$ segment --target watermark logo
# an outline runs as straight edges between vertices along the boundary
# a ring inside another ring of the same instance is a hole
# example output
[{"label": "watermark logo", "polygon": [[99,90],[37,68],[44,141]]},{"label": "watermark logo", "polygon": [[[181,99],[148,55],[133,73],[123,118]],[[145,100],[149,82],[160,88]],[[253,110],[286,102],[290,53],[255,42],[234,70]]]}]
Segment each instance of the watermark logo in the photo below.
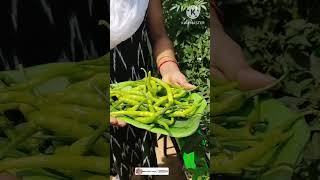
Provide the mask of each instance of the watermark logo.
[{"label": "watermark logo", "polygon": [[143,171],[141,168],[135,168],[135,175],[142,175]]},{"label": "watermark logo", "polygon": [[190,5],[186,10],[186,14],[187,18],[183,21],[182,20],[181,24],[186,25],[202,25],[206,22],[202,21],[196,21],[196,20],[200,15],[201,11],[201,7],[199,6],[194,5]]},{"label": "watermark logo", "polygon": [[165,175],[165,176],[169,175],[169,168],[167,167],[136,167],[135,170],[135,175],[141,176],[142,174],[142,176],[147,175]]},{"label": "watermark logo", "polygon": [[188,7],[186,11],[186,15],[191,19],[193,20],[197,18],[198,17],[199,17],[201,10],[202,9],[198,6],[192,5]]}]

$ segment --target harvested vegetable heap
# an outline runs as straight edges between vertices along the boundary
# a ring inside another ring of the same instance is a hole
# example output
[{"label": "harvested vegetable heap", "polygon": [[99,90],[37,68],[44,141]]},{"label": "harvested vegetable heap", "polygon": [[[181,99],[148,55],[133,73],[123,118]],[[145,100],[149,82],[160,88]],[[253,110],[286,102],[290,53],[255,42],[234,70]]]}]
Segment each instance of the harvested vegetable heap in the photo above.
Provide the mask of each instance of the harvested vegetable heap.
[{"label": "harvested vegetable heap", "polygon": [[27,180],[28,179],[105,179],[109,176],[109,145],[104,136],[108,130],[106,98],[108,73],[107,75],[108,60],[109,54],[97,59],[78,62],[73,62],[53,63],[31,67],[19,70],[7,71],[0,71],[0,172],[4,170],[10,172]]},{"label": "harvested vegetable heap", "polygon": [[185,120],[194,115],[199,107],[200,107],[203,100],[202,98],[195,100],[190,97],[191,93],[179,87],[173,87],[159,79],[151,76],[151,72],[145,72],[146,76],[144,79],[136,81],[128,81],[111,85],[110,97],[111,107],[111,116],[118,117],[128,117],[133,119],[138,122],[145,124],[150,124],[153,126],[161,127],[169,131],[170,126],[173,126],[176,120]]},{"label": "harvested vegetable heap", "polygon": [[231,82],[220,82],[213,79],[211,91],[212,99],[211,109],[212,117],[210,127],[211,159],[211,173],[236,176],[240,176],[244,179],[253,179],[268,180],[276,178],[283,180],[290,180],[293,174],[294,168],[298,163],[302,151],[309,138],[310,131],[303,117],[307,114],[314,112],[297,113],[292,111],[286,107],[280,102],[267,96],[262,96],[261,93],[276,85],[285,78],[286,73],[280,79],[269,86],[262,89],[250,91],[241,91],[237,89],[237,83]]}]

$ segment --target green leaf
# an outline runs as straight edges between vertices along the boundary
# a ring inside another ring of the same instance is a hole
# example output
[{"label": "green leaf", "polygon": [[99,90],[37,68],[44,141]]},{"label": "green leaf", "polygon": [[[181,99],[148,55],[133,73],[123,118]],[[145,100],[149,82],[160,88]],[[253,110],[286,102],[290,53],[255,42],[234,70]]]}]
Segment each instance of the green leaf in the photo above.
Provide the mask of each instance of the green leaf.
[{"label": "green leaf", "polygon": [[300,82],[291,81],[285,82],[286,90],[285,88],[286,92],[287,92],[297,97],[301,97],[302,93],[305,89],[309,87],[313,80],[314,79],[306,79]]},{"label": "green leaf", "polygon": [[308,47],[312,47],[312,44],[310,43],[305,35],[298,35],[300,36],[295,36],[291,38],[287,41],[288,44],[299,45],[303,45]]},{"label": "green leaf", "polygon": [[298,109],[299,111],[298,106],[302,104],[305,100],[300,98],[288,96],[284,96],[278,99],[278,100],[285,104],[288,107],[293,110],[298,111]]},{"label": "green leaf", "polygon": [[312,55],[310,58],[310,70],[315,79],[319,82],[320,82],[320,57],[318,57],[313,54]]},{"label": "green leaf", "polygon": [[293,134],[293,136],[287,141],[283,147],[281,147],[281,151],[279,152],[278,152],[276,160],[272,163],[276,166],[281,164],[292,165],[290,166],[294,166],[299,162],[297,162],[305,147],[310,137],[310,130],[307,123],[306,123],[304,118],[298,120],[297,121],[290,130]]},{"label": "green leaf", "polygon": [[286,24],[284,27],[288,29],[287,30],[286,35],[290,37],[291,36],[296,35],[300,31],[304,29],[306,22],[304,19],[296,19],[298,20],[293,20]]},{"label": "green leaf", "polygon": [[313,135],[311,141],[309,144],[307,144],[304,154],[304,159],[309,160],[316,160],[320,159],[320,133],[316,133],[314,134]]},{"label": "green leaf", "polygon": [[318,118],[313,121],[309,123],[310,126],[310,130],[313,131],[320,131],[320,119]]}]

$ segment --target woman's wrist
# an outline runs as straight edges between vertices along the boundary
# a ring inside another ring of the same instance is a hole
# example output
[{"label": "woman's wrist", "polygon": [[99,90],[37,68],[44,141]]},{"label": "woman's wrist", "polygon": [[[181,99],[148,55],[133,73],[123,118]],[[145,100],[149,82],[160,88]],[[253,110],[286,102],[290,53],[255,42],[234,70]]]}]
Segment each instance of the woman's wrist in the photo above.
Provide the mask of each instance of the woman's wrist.
[{"label": "woman's wrist", "polygon": [[177,62],[174,56],[170,55],[164,55],[162,56],[157,58],[157,61],[156,59],[158,70],[162,64],[167,61],[172,61]]},{"label": "woman's wrist", "polygon": [[159,66],[159,71],[162,76],[162,77],[173,72],[180,71],[178,64],[177,65],[176,61],[171,61],[169,60],[164,62],[163,61],[163,65],[162,63],[160,68]]},{"label": "woman's wrist", "polygon": [[158,66],[159,73],[161,70],[161,68],[167,64],[173,63],[178,67],[179,66],[176,60],[169,59],[169,60],[162,61]]},{"label": "woman's wrist", "polygon": [[168,68],[170,69],[174,69],[171,67],[174,66],[174,67],[179,69],[178,67],[178,63],[174,56],[170,55],[164,55],[162,56],[157,58],[157,64],[158,70],[162,75],[162,72],[166,72]]}]

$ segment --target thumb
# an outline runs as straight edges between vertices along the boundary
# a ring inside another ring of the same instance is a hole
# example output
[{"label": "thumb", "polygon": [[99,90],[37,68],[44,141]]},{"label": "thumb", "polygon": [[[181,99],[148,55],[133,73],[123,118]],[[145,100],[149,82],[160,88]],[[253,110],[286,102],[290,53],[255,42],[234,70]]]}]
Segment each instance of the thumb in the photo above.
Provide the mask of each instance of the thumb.
[{"label": "thumb", "polygon": [[124,127],[128,124],[126,122],[122,120],[118,120],[118,126],[120,127]]},{"label": "thumb", "polygon": [[110,124],[112,125],[116,125],[118,122],[116,118],[112,117],[110,117]]}]

